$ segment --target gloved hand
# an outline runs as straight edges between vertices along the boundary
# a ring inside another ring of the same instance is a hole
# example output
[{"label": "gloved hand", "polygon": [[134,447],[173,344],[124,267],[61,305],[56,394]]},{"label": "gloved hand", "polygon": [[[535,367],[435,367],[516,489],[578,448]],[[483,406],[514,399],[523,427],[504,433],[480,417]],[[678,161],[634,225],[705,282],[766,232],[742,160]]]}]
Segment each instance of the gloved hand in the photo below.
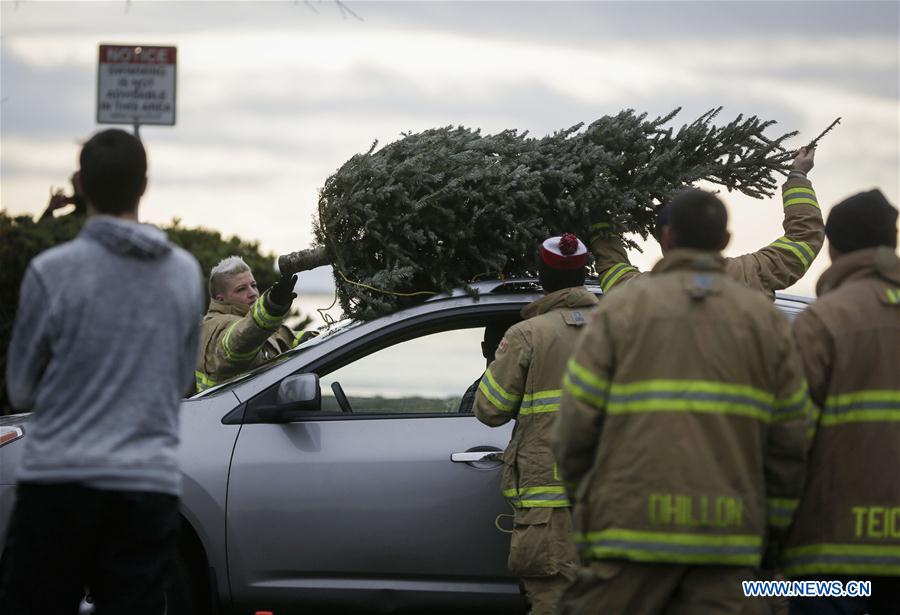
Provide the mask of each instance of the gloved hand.
[{"label": "gloved hand", "polygon": [[816,148],[802,147],[797,151],[791,166],[791,171],[800,173],[805,176],[814,166],[814,161]]},{"label": "gloved hand", "polygon": [[268,297],[276,310],[274,311],[282,313],[287,311],[290,307],[296,295],[294,291],[298,275],[296,273],[292,275],[284,275],[268,290]]}]

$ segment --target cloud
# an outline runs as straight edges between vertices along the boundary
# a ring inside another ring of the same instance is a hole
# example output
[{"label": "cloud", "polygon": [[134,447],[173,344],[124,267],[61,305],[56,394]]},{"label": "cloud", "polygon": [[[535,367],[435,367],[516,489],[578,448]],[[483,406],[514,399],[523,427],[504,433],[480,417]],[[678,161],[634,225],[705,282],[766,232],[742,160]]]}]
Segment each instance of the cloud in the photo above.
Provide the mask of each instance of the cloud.
[{"label": "cloud", "polygon": [[226,35],[256,29],[272,32],[286,31],[303,33],[311,31],[359,32],[393,28],[417,31],[467,32],[474,37],[498,40],[549,40],[563,45],[583,47],[610,41],[640,41],[646,43],[694,40],[719,42],[761,33],[825,39],[850,32],[861,37],[896,35],[900,8],[895,2],[848,0],[840,1],[824,0],[763,3],[753,0],[718,2],[690,1],[591,2],[344,2],[366,21],[342,18],[339,8],[329,0],[307,3],[284,0],[280,2],[132,2],[128,5],[124,0],[97,2],[36,2],[24,0],[2,3],[2,19],[20,31],[67,35],[77,22],[78,30],[95,37],[124,32],[149,36],[162,33],[171,37],[204,29]]},{"label": "cloud", "polygon": [[[723,122],[742,112],[778,121],[771,134],[800,129],[797,146],[820,131],[839,115],[845,121],[823,141],[814,180],[823,201],[831,202],[861,187],[880,184],[895,202],[900,194],[900,129],[897,113],[899,73],[898,3],[832,2],[622,2],[352,3],[366,21],[343,20],[332,3],[313,3],[319,14],[300,3],[131,3],[37,3],[0,3],[3,37],[0,57],[3,205],[14,211],[37,211],[45,205],[49,184],[62,185],[75,164],[79,140],[93,131],[97,46],[101,41],[171,44],[179,46],[178,126],[141,129],[151,157],[151,186],[143,210],[150,220],[166,222],[173,217],[261,240],[265,249],[288,251],[308,246],[318,190],[325,178],[354,154],[366,151],[375,138],[384,146],[405,132],[458,123],[491,133],[514,127],[538,136],[630,107],[656,115],[684,106],[675,127],[714,106],[724,105]],[[756,249],[781,234],[779,206],[727,195],[733,214],[736,252]]]}]

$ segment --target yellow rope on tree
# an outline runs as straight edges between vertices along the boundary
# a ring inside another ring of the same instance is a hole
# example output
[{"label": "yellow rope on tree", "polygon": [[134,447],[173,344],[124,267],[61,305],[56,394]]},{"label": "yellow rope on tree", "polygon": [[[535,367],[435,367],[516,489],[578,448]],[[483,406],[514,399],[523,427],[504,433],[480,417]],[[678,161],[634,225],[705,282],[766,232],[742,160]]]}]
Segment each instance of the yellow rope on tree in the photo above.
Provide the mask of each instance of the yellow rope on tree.
[{"label": "yellow rope on tree", "polygon": [[346,277],[342,271],[336,269],[337,272],[346,283],[384,294],[401,297],[410,297],[423,295],[430,296],[437,295],[437,292],[429,291],[420,291],[409,293],[403,293],[385,290],[374,287],[373,286],[351,280]]}]

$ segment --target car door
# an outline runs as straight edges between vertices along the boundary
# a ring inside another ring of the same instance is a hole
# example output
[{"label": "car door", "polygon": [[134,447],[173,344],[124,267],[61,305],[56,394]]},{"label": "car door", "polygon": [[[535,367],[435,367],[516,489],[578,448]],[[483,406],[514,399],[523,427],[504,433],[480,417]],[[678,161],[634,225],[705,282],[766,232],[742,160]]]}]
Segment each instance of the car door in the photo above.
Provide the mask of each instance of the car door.
[{"label": "car door", "polygon": [[[511,511],[500,495],[500,460],[475,460],[485,451],[502,451],[509,440],[512,424],[494,430],[483,425],[470,413],[459,413],[460,398],[486,367],[480,351],[481,327],[434,332],[370,352],[356,349],[353,361],[345,364],[339,355],[321,370],[322,411],[294,423],[243,425],[234,448],[227,501],[229,578],[236,603],[254,608],[279,606],[278,613],[318,604],[361,606],[376,603],[431,605],[520,605],[518,585],[506,569]],[[343,411],[334,390],[343,391],[353,411]]]}]

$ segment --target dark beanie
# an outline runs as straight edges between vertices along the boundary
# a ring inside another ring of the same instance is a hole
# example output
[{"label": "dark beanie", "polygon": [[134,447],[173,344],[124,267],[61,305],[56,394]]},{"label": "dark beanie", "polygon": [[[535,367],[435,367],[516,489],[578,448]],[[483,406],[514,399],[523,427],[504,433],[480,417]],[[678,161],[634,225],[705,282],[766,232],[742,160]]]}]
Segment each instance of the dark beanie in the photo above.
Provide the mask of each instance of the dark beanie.
[{"label": "dark beanie", "polygon": [[658,209],[655,223],[654,236],[658,241],[661,241],[664,227],[668,225],[672,209],[672,203],[670,202]]},{"label": "dark beanie", "polygon": [[875,189],[853,195],[834,206],[831,210],[825,228],[825,233],[834,248],[843,253],[879,246],[897,247],[897,229],[898,211],[888,201],[880,190]]}]

